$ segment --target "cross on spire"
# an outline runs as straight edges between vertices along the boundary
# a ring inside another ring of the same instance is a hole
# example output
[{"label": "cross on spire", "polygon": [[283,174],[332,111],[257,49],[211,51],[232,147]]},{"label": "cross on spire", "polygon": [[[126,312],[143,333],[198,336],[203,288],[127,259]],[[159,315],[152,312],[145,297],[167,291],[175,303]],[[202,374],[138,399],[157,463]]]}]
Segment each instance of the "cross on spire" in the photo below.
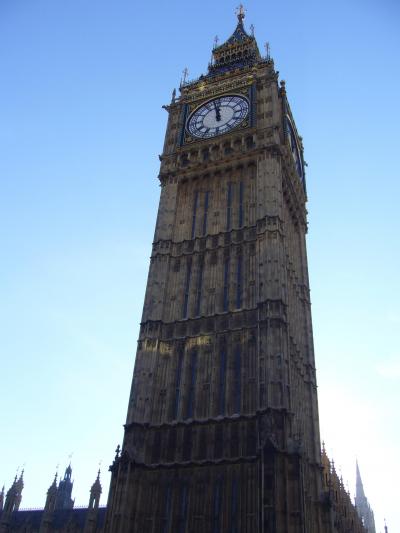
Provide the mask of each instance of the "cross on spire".
[{"label": "cross on spire", "polygon": [[240,4],[236,10],[236,14],[238,18],[240,24],[241,22],[242,24],[244,17],[245,19],[245,10],[243,4]]}]

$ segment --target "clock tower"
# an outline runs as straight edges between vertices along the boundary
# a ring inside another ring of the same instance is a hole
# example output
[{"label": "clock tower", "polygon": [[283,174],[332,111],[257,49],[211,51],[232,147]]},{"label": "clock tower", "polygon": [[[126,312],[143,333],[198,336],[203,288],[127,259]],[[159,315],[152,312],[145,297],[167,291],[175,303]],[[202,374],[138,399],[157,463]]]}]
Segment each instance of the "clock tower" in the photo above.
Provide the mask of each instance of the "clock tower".
[{"label": "clock tower", "polygon": [[112,533],[317,533],[329,530],[321,501],[321,460],[316,383],[305,237],[307,229],[303,148],[288,101],[284,81],[279,82],[272,58],[260,54],[255,38],[244,29],[244,10],[239,8],[237,27],[227,41],[214,48],[207,74],[194,81],[183,80],[178,98],[174,96],[166,109],[169,116],[159,175],[161,193],[123,444],[113,463],[105,531]]}]

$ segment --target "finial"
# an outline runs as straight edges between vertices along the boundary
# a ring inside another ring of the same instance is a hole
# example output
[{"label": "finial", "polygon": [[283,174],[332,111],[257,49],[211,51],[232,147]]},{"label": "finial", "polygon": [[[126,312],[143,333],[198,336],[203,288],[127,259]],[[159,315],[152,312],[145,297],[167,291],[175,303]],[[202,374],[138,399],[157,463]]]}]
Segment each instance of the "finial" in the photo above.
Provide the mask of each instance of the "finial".
[{"label": "finial", "polygon": [[176,97],[176,89],[174,88],[172,92],[172,96],[171,101],[173,103],[175,103]]},{"label": "finial", "polygon": [[268,60],[270,59],[270,43],[267,41],[264,46],[265,48],[267,61]]},{"label": "finial", "polygon": [[214,49],[218,46],[219,38],[217,34],[214,38],[213,50]]},{"label": "finial", "polygon": [[116,450],[115,449],[116,456],[115,454],[115,459],[116,461],[119,457],[120,453],[120,445],[118,444]]},{"label": "finial", "polygon": [[236,12],[237,17],[240,24],[242,24],[245,17],[245,12],[243,4],[240,4],[237,9]]},{"label": "finial", "polygon": [[254,37],[254,32],[255,28],[253,24],[250,25],[251,36]]},{"label": "finial", "polygon": [[183,75],[181,79],[180,86],[184,85],[186,83],[189,72],[187,68],[188,67],[185,67],[182,73]]}]

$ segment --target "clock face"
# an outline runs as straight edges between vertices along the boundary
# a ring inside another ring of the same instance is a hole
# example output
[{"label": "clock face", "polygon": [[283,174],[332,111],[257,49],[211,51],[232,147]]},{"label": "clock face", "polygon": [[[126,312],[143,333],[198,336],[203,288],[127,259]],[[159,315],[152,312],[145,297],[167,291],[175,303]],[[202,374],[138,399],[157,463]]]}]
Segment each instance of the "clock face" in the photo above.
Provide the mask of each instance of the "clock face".
[{"label": "clock face", "polygon": [[198,107],[190,116],[187,122],[187,131],[193,136],[197,138],[203,139],[212,137],[226,133],[239,125],[249,115],[249,102],[245,97],[237,95],[226,95],[212,99]]},{"label": "clock face", "polygon": [[298,174],[301,179],[303,178],[303,167],[302,160],[296,137],[291,121],[287,117],[288,133],[288,137],[291,150],[293,158],[295,163],[296,169]]}]

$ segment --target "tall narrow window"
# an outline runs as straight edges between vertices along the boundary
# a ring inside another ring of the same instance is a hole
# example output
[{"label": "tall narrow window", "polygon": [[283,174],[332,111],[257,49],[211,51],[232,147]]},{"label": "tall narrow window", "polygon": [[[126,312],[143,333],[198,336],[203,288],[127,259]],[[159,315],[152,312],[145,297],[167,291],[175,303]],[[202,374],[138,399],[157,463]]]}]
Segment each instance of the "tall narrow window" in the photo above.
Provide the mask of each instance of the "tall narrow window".
[{"label": "tall narrow window", "polygon": [[179,521],[178,530],[179,533],[185,533],[186,529],[187,519],[188,495],[188,488],[186,484],[185,483],[182,487],[180,497]]},{"label": "tall narrow window", "polygon": [[224,270],[223,291],[223,311],[227,311],[229,306],[229,258],[226,258],[224,262]]},{"label": "tall narrow window", "polygon": [[239,185],[239,227],[242,227],[243,225],[243,204],[244,190],[244,186],[242,180]]},{"label": "tall narrow window", "polygon": [[235,349],[234,360],[234,413],[240,413],[241,409],[241,346],[237,345]]},{"label": "tall narrow window", "polygon": [[240,309],[242,306],[242,302],[243,278],[242,280],[243,275],[242,271],[243,267],[243,257],[241,253],[237,258],[236,273],[236,309]]},{"label": "tall narrow window", "polygon": [[231,503],[231,520],[230,533],[238,533],[238,481],[235,475],[232,482]]},{"label": "tall narrow window", "polygon": [[197,350],[193,350],[191,356],[190,372],[189,389],[187,399],[187,407],[186,418],[192,418],[193,416],[195,405],[195,393],[196,385],[197,363]]},{"label": "tall narrow window", "polygon": [[171,515],[172,506],[171,505],[171,487],[169,484],[166,489],[165,498],[165,502],[164,517],[162,531],[164,533],[168,533],[170,529]]},{"label": "tall narrow window", "polygon": [[195,236],[196,230],[196,220],[198,201],[198,193],[196,190],[194,197],[193,207],[192,218],[192,227],[191,236],[192,240]]},{"label": "tall narrow window", "polygon": [[175,388],[175,394],[173,408],[173,420],[177,419],[178,415],[179,407],[180,395],[181,383],[182,371],[184,356],[184,351],[182,347],[178,353],[178,359],[176,371]]},{"label": "tall narrow window", "polygon": [[196,305],[196,316],[200,315],[201,307],[202,289],[203,281],[204,261],[204,257],[200,257],[199,261],[198,274],[197,284]]},{"label": "tall narrow window", "polygon": [[231,182],[229,182],[227,188],[227,212],[226,225],[226,229],[228,232],[231,228],[232,208],[232,203],[233,187]]},{"label": "tall narrow window", "polygon": [[189,292],[190,288],[191,272],[192,264],[192,260],[190,257],[187,262],[187,267],[185,285],[184,299],[183,303],[182,314],[182,318],[187,318],[188,310]]},{"label": "tall narrow window", "polygon": [[222,494],[223,482],[222,478],[218,478],[215,483],[214,488],[214,494],[213,517],[213,533],[220,533],[221,529],[221,516],[222,498]]},{"label": "tall narrow window", "polygon": [[206,235],[207,229],[207,222],[209,203],[209,192],[208,190],[205,194],[204,203],[204,208],[203,223],[202,232],[203,236]]},{"label": "tall narrow window", "polygon": [[221,346],[220,357],[219,380],[219,387],[218,410],[218,415],[225,415],[225,410],[226,376],[226,345]]}]

